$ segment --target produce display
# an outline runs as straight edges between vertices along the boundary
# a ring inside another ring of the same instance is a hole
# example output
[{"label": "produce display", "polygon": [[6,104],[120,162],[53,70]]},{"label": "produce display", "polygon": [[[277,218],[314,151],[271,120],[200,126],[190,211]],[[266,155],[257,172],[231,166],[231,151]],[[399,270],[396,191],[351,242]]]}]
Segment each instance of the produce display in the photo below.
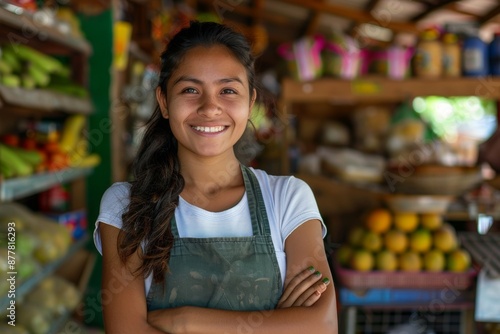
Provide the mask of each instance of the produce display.
[{"label": "produce display", "polygon": [[[5,203],[0,205],[0,268],[5,272],[9,272],[8,268],[7,237],[9,223],[13,222],[15,225],[15,250],[17,278],[19,283],[25,280],[37,272],[40,268],[49,263],[64,256],[68,250],[72,240],[71,234],[67,228],[40,214],[32,212],[20,204],[16,203]],[[0,295],[4,296],[6,291],[8,291],[8,282],[5,280],[0,281]]]},{"label": "produce display", "polygon": [[82,115],[76,114],[67,117],[64,122],[60,131],[52,130],[42,134],[33,130],[27,131],[31,134],[23,136],[11,133],[3,135],[0,139],[0,175],[5,178],[28,176],[38,172],[43,172],[47,171],[51,172],[60,170],[71,167],[76,167],[87,168],[97,166],[100,162],[100,156],[96,154],[90,154],[88,151],[88,141],[83,132],[84,127],[86,123],[86,117]]},{"label": "produce display", "polygon": [[79,302],[81,297],[80,292],[73,284],[58,276],[53,275],[47,277],[36,286],[20,303],[17,314],[16,327],[0,324],[0,333],[25,334],[47,334],[51,328],[52,323],[59,317],[75,309]]},{"label": "produce display", "polygon": [[21,87],[27,89],[32,89],[41,88],[77,97],[88,97],[88,91],[81,85],[75,83],[70,77],[71,72],[70,68],[57,59],[24,45],[16,44],[18,45],[11,44],[0,46],[0,84],[10,87]]},{"label": "produce display", "polygon": [[336,254],[337,261],[343,267],[365,272],[375,270],[390,272],[394,271],[417,272],[421,271],[436,272],[446,271],[455,272],[465,272],[471,267],[471,257],[465,249],[461,248],[455,229],[449,224],[445,222],[440,214],[432,213],[392,212],[384,208],[379,208],[369,212],[364,219],[363,224],[353,227],[348,233],[348,241],[339,248]]}]

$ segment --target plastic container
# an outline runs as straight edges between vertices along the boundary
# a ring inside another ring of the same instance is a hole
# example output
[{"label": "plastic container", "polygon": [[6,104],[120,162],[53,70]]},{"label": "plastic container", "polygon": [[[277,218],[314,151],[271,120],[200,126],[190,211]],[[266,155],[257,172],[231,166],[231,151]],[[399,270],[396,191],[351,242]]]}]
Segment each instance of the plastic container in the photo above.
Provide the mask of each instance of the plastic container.
[{"label": "plastic container", "polygon": [[410,67],[411,61],[414,51],[413,49],[394,45],[384,50],[372,50],[368,56],[368,65],[372,73],[383,75],[393,79],[403,79],[409,77],[410,73]]},{"label": "plastic container", "polygon": [[463,57],[463,68],[462,72],[464,76],[485,76],[489,74],[488,44],[479,37],[477,36],[470,36],[464,39],[462,51]]},{"label": "plastic container", "polygon": [[496,32],[494,38],[492,41],[489,45],[488,53],[489,53],[490,74],[496,76],[500,76],[500,32]]},{"label": "plastic container", "polygon": [[323,37],[318,35],[314,37],[305,37],[292,43],[281,44],[278,48],[278,53],[287,63],[287,69],[291,76],[300,81],[309,81],[321,77],[323,70],[321,55],[325,42]]},{"label": "plastic container", "polygon": [[416,304],[421,303],[429,303],[433,301],[442,299],[446,295],[443,289],[403,289],[381,288],[363,290],[361,293],[342,287],[340,289],[340,300],[343,305],[383,305],[406,304],[412,303]]},{"label": "plastic container", "polygon": [[409,76],[410,70],[410,66],[411,58],[413,54],[413,49],[396,46],[392,46],[387,50],[388,70],[388,77],[394,79],[403,79]]},{"label": "plastic container", "polygon": [[443,37],[443,77],[460,77],[462,69],[461,70],[462,58],[462,50],[459,44],[457,35],[450,33],[446,33]]},{"label": "plastic container", "polygon": [[364,54],[355,39],[349,36],[339,35],[325,42],[325,46],[322,55],[324,66],[324,74],[345,79],[353,79],[359,76],[362,62]]},{"label": "plastic container", "polygon": [[439,39],[439,32],[435,29],[428,29],[422,33],[419,40],[414,58],[414,71],[416,76],[422,78],[437,78],[442,76],[443,68],[442,64],[443,54],[443,49],[441,41]]}]

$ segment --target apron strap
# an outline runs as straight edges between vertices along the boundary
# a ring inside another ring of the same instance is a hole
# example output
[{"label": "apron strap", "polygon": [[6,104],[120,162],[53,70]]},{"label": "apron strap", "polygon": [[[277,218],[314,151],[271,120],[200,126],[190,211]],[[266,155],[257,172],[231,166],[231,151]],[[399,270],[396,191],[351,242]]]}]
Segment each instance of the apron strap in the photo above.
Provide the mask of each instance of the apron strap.
[{"label": "apron strap", "polygon": [[268,218],[264,201],[260,186],[256,177],[254,173],[247,167],[241,164],[242,173],[244,179],[250,213],[251,217],[253,233],[255,235],[271,235],[271,233]]}]

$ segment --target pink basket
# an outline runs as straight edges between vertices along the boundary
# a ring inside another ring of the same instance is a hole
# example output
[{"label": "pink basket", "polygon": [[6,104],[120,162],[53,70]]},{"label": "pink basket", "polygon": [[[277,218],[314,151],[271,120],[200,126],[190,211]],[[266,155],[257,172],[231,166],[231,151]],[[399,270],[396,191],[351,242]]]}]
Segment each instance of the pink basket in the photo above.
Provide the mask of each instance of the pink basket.
[{"label": "pink basket", "polygon": [[336,276],[339,283],[343,286],[350,289],[394,288],[425,289],[441,289],[447,288],[451,290],[467,290],[472,284],[477,274],[477,270],[473,268],[466,272],[458,273],[446,271],[440,272],[409,272],[397,271],[393,272],[375,271],[364,272],[343,268],[338,265],[334,265]]}]

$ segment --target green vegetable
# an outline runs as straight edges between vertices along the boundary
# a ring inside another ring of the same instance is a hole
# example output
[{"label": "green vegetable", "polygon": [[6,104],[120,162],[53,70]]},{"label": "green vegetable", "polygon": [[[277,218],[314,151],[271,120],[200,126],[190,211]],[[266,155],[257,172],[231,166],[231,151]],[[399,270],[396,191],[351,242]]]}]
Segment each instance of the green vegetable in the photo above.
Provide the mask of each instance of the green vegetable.
[{"label": "green vegetable", "polygon": [[2,161],[0,157],[0,175],[4,177],[5,178],[10,178],[14,176],[15,175],[15,171],[9,166]]},{"label": "green vegetable", "polygon": [[42,162],[43,158],[42,154],[38,151],[34,150],[29,150],[17,147],[9,147],[9,149],[17,155],[20,159],[34,167],[38,166],[41,162]]},{"label": "green vegetable", "polygon": [[25,73],[21,76],[22,83],[22,87],[26,89],[32,89],[36,88],[36,83],[34,79],[29,74]]},{"label": "green vegetable", "polygon": [[0,165],[4,165],[11,169],[15,176],[24,176],[32,174],[34,170],[33,166],[26,162],[21,158],[9,147],[0,143]]},{"label": "green vegetable", "polygon": [[13,52],[19,58],[31,63],[35,64],[46,73],[51,73],[56,72],[63,71],[63,66],[61,62],[54,58],[38,51],[32,48],[19,44],[18,45],[6,47],[4,50],[8,52]]},{"label": "green vegetable", "polygon": [[12,69],[11,67],[5,60],[1,59],[0,60],[0,73],[6,74],[10,74],[12,73]]},{"label": "green vegetable", "polygon": [[13,72],[17,72],[21,71],[22,66],[21,62],[17,57],[11,48],[2,48],[2,60],[6,62],[9,66]]},{"label": "green vegetable", "polygon": [[60,85],[51,84],[45,88],[61,93],[77,97],[82,97],[80,98],[88,97],[88,93],[87,89],[81,86],[72,83],[68,83],[70,84]]},{"label": "green vegetable", "polygon": [[50,75],[46,72],[34,62],[31,62],[27,67],[27,72],[29,75],[34,81],[37,86],[41,87],[45,87],[49,84],[50,80]]},{"label": "green vegetable", "polygon": [[15,87],[20,87],[21,83],[21,80],[19,76],[12,74],[5,74],[0,77],[1,79],[1,84],[8,87],[12,87],[17,88]]}]

